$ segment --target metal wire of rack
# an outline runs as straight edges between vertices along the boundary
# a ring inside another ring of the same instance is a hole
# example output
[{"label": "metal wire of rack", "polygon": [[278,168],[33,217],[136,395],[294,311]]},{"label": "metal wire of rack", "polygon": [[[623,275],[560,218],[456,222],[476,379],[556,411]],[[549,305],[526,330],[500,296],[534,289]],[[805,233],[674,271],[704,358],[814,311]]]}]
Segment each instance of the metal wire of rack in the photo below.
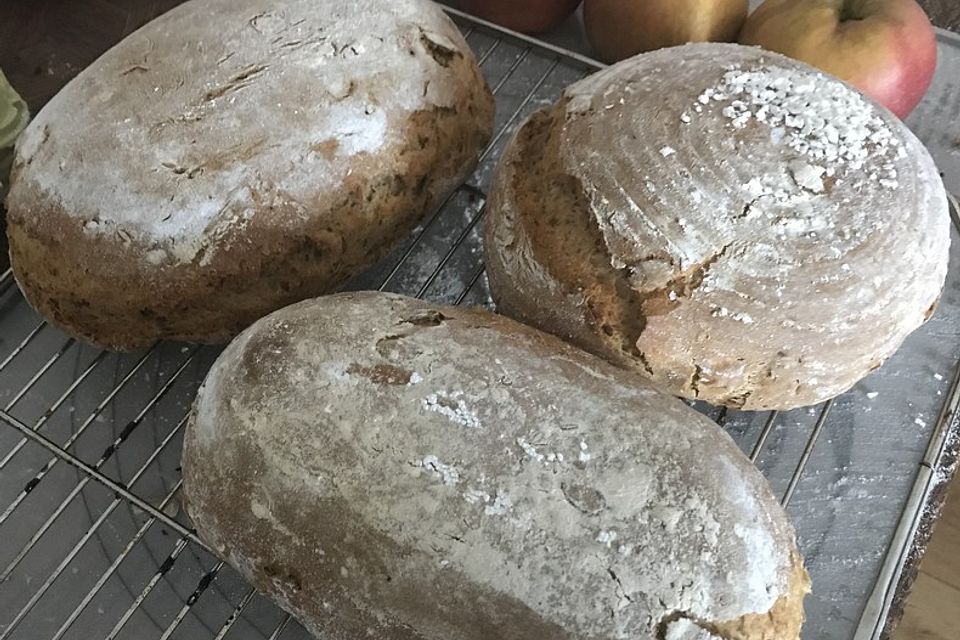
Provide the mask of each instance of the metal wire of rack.
[{"label": "metal wire of rack", "polygon": [[[36,316],[19,293],[9,268],[0,278],[0,425],[0,496],[0,639],[127,638],[259,638],[272,640],[308,637],[301,627],[250,588],[200,541],[177,506],[179,449],[190,401],[219,349],[163,343],[130,355],[97,351],[64,336]],[[890,616],[892,586],[900,582],[928,497],[948,474],[941,465],[957,427],[955,417],[960,331],[933,328],[956,341],[943,351],[935,375],[953,381],[925,404],[941,412],[906,448],[924,455],[889,457],[890,473],[875,482],[886,491],[883,523],[871,516],[876,503],[869,492],[854,508],[867,532],[858,549],[848,549],[853,565],[838,550],[823,558],[819,553],[845,533],[836,515],[826,523],[813,513],[850,483],[843,474],[824,486],[819,476],[836,468],[844,432],[877,393],[860,390],[808,410],[759,414],[721,410],[693,403],[723,426],[767,476],[795,517],[817,590],[809,608],[808,638],[852,638],[878,638]],[[499,101],[495,134],[470,182],[455,192],[388,259],[351,284],[350,288],[389,290],[456,304],[489,304],[477,230],[484,214],[485,189],[501,150],[524,117],[553,100],[565,86],[598,68],[592,60],[490,26],[453,10]],[[890,407],[876,413],[882,429],[895,429],[907,415],[897,409],[913,390],[890,385]],[[949,288],[943,306],[960,309],[960,286]],[[915,364],[910,357],[884,368],[895,377]],[[881,438],[870,445],[889,447]],[[822,486],[833,487],[821,500]],[[926,381],[915,388],[931,391]],[[802,492],[802,505],[792,508]]]}]

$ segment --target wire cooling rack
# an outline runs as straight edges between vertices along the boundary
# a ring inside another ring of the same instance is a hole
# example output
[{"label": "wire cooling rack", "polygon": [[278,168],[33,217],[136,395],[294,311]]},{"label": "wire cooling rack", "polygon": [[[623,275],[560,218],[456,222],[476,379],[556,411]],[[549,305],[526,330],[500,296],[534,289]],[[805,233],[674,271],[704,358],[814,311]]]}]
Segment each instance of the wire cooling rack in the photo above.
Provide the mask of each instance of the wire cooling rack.
[{"label": "wire cooling rack", "polygon": [[[189,404],[219,349],[167,343],[126,355],[99,351],[65,337],[30,310],[7,269],[0,280],[0,640],[129,639],[308,639],[297,623],[258,594],[204,547],[178,508],[180,446]],[[781,413],[748,413],[696,406],[723,426],[764,473],[794,519],[814,582],[804,639],[817,640],[882,638],[911,579],[956,450],[957,363],[960,358],[960,274],[953,268],[938,314],[885,366],[846,395],[816,407]],[[597,64],[583,56],[499,30],[451,10],[466,35],[498,100],[496,132],[475,173],[387,259],[348,287],[388,290],[456,304],[489,305],[478,231],[484,212],[485,190],[500,152],[525,116],[553,101],[564,87],[597,69]],[[960,48],[953,36],[941,33],[942,63],[930,97],[913,118],[914,127],[948,171],[948,183],[960,183],[960,132],[950,130],[960,106]]]}]

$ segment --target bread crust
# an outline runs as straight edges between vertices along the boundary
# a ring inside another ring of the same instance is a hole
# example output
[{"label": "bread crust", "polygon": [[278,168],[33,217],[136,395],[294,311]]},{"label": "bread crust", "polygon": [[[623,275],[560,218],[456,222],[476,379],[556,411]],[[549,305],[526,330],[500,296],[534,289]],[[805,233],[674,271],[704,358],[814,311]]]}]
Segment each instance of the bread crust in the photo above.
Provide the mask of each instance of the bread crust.
[{"label": "bread crust", "polygon": [[670,393],[743,409],[784,409],[818,403],[845,391],[887,359],[934,311],[947,273],[950,222],[942,183],[929,153],[899,120],[834,79],[780,55],[738,45],[700,44],[659,51],[625,61],[570,87],[557,104],[530,117],[505,152],[490,192],[485,248],[491,289],[499,310],[639,372]]},{"label": "bread crust", "polygon": [[385,255],[417,222],[465,179],[491,134],[494,101],[471,51],[453,23],[430,0],[281,0],[197,0],[181,5],[128,37],[81,73],[41,111],[19,140],[7,218],[13,269],[26,297],[40,312],[70,334],[104,347],[130,349],[164,338],[201,342],[222,342],[275,308],[331,290]]},{"label": "bread crust", "polygon": [[480,311],[436,305],[389,294],[355,293],[302,302],[260,320],[233,341],[215,363],[199,394],[186,431],[183,457],[185,506],[201,536],[260,590],[275,599],[319,637],[342,640],[370,633],[379,638],[431,640],[454,637],[469,640],[545,638],[663,640],[690,626],[725,640],[787,640],[799,638],[803,597],[810,588],[787,517],[759,472],[717,426],[676,399],[649,388],[639,377],[512,320]]}]

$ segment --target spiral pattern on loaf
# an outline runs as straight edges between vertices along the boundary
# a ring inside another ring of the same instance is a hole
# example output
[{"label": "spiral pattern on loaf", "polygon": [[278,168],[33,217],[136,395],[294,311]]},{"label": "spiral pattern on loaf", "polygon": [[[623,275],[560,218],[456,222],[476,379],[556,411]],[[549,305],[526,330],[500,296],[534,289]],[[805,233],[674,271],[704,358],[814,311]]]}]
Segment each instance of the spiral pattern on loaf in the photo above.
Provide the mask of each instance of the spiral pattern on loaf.
[{"label": "spiral pattern on loaf", "polygon": [[[557,106],[530,119],[508,150],[494,189],[488,245],[492,287],[502,309],[642,372],[672,393],[739,408],[780,409],[816,403],[841,393],[878,366],[933,312],[946,276],[950,222],[943,185],[927,150],[897,118],[839,81],[780,55],[738,45],[702,44],[663,50],[617,64],[569,88]],[[532,204],[523,192],[565,182],[564,194]],[[546,153],[525,155],[536,127]]]}]

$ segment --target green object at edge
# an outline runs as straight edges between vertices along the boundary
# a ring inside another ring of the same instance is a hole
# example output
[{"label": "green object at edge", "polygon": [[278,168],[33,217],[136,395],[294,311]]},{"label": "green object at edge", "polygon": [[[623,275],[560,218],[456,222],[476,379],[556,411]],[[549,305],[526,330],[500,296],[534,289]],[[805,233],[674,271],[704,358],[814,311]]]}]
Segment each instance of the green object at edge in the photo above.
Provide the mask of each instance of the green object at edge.
[{"label": "green object at edge", "polygon": [[6,196],[8,179],[13,158],[14,144],[17,137],[26,125],[29,119],[29,112],[26,104],[9,84],[4,74],[0,70],[0,205],[1,207]]}]

